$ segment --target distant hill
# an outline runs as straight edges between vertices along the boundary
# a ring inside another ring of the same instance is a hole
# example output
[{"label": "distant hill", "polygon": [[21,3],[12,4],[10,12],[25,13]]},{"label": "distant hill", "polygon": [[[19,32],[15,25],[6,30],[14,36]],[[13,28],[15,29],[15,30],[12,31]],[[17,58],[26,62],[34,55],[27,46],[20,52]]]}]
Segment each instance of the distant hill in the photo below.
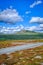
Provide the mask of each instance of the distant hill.
[{"label": "distant hill", "polygon": [[15,34],[20,35],[36,35],[40,33],[36,32],[27,30],[22,30],[20,31],[15,33]]},{"label": "distant hill", "polygon": [[20,40],[33,39],[43,39],[43,33],[40,33],[32,31],[24,30],[22,30],[13,34],[2,34],[4,33],[0,34],[0,40]]}]

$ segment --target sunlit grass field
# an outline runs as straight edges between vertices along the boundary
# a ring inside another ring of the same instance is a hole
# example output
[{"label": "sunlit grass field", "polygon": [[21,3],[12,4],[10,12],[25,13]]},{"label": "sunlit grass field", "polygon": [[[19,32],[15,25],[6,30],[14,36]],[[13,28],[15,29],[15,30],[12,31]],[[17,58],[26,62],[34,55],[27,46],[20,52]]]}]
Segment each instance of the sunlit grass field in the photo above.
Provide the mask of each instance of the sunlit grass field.
[{"label": "sunlit grass field", "polygon": [[1,39],[0,44],[0,48],[4,48],[14,46],[26,44],[31,43],[39,42],[43,42],[43,39],[35,39],[33,40],[7,40],[3,41],[5,40],[2,41]]}]

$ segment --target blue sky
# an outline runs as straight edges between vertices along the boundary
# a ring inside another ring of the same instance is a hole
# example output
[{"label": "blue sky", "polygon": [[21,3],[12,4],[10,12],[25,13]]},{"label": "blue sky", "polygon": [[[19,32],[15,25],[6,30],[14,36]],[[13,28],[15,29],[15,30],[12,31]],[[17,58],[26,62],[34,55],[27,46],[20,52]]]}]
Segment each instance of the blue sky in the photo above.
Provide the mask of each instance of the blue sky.
[{"label": "blue sky", "polygon": [[[21,30],[23,28],[23,29],[27,29],[31,31],[39,31],[42,32],[43,31],[43,0],[0,0],[0,27],[2,30],[0,30],[1,32],[4,32],[5,31],[5,32],[9,32],[10,29],[10,33],[12,31],[12,28],[13,28],[13,32],[14,32],[14,30],[19,30],[20,29]],[[16,29],[16,28],[18,28]],[[21,29],[20,28],[21,28]]]}]

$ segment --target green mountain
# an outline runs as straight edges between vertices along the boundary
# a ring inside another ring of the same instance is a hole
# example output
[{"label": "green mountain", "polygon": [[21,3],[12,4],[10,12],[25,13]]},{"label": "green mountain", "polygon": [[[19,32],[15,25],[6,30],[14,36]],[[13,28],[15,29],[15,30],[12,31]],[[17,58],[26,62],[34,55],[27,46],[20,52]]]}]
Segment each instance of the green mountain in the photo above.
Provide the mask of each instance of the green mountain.
[{"label": "green mountain", "polygon": [[24,30],[20,30],[22,31],[17,32],[14,34],[0,34],[0,40],[21,40],[34,39],[43,39],[43,33],[40,33],[32,31]]},{"label": "green mountain", "polygon": [[36,32],[27,30],[21,30],[21,31],[14,33],[17,35],[36,35],[40,33]]}]

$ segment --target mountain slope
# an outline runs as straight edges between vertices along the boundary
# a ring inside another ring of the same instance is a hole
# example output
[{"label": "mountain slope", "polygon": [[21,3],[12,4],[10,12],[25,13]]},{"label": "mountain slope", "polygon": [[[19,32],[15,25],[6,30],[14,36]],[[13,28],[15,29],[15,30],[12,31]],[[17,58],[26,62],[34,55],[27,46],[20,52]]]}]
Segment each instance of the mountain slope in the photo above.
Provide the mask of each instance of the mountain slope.
[{"label": "mountain slope", "polygon": [[43,39],[43,33],[39,33],[32,31],[24,30],[20,30],[22,31],[17,32],[14,34],[0,34],[0,40],[21,40],[34,39]]},{"label": "mountain slope", "polygon": [[25,30],[21,30],[21,31],[14,33],[17,35],[35,35],[39,34],[39,33],[32,31]]}]

